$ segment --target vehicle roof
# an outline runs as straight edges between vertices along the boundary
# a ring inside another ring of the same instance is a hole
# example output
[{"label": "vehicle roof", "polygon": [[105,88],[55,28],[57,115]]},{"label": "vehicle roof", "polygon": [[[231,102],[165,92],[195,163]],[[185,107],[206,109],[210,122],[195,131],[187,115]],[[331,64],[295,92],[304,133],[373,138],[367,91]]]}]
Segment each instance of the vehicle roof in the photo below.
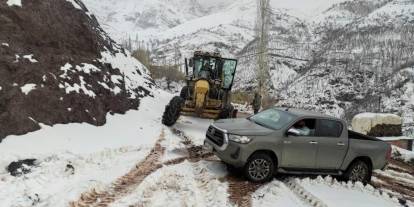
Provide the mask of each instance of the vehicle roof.
[{"label": "vehicle roof", "polygon": [[325,118],[339,120],[341,120],[337,118],[332,116],[331,116],[318,112],[305,110],[301,109],[293,108],[284,108],[274,107],[280,110],[286,111],[298,117],[310,117],[321,118]]}]

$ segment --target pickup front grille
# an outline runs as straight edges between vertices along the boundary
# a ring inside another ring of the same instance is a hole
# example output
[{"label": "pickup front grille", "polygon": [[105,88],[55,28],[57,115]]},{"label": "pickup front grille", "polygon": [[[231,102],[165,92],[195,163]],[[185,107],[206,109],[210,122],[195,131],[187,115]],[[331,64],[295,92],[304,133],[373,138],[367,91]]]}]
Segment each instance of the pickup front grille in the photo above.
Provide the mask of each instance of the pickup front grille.
[{"label": "pickup front grille", "polygon": [[214,126],[210,126],[207,131],[207,135],[206,133],[207,138],[217,145],[221,147],[224,143],[224,136],[225,136],[224,132],[219,129],[215,128]]}]

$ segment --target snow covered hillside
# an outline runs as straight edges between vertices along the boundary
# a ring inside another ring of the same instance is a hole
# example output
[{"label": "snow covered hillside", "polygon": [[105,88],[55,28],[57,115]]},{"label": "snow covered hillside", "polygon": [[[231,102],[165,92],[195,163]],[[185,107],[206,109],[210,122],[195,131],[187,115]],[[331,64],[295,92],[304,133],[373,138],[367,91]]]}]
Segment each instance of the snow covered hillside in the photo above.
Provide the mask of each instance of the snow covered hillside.
[{"label": "snow covered hillside", "polygon": [[50,1],[46,0],[24,1],[8,1],[2,0],[0,4],[0,23],[1,27],[0,40],[0,140],[9,135],[23,134],[40,128],[40,124],[53,125],[59,123],[86,122],[95,125],[101,125],[105,123],[107,112],[118,113],[124,113],[128,110],[137,108],[139,104],[139,99],[150,94],[153,89],[153,83],[145,67],[117,44],[102,30],[97,21],[79,0],[68,1],[64,0]]},{"label": "snow covered hillside", "polygon": [[[413,2],[409,0],[380,0],[316,1],[312,4],[300,1],[295,3],[282,0],[271,0],[271,14],[269,54],[269,93],[282,102],[278,104],[318,110],[350,120],[357,113],[367,111],[396,113],[404,117],[404,130],[407,135],[414,132],[414,121],[412,115],[411,87],[413,82],[412,74],[413,38]],[[110,27],[110,34],[121,40],[131,39],[132,45],[150,48],[154,62],[160,64],[182,62],[184,57],[189,57],[194,50],[200,49],[220,51],[223,55],[238,58],[240,62],[234,88],[251,92],[256,84],[255,25],[257,7],[255,1],[244,0],[240,1],[219,1],[206,5],[200,1],[169,1],[165,0],[134,2],[130,1],[113,7],[110,1],[100,1],[86,0],[102,23]],[[144,32],[136,38],[135,34],[140,31]],[[167,23],[161,17],[175,22]],[[141,23],[154,20],[154,24]],[[154,16],[144,15],[150,11]],[[122,31],[114,31],[117,27]],[[398,72],[392,72],[397,68]]]},{"label": "snow covered hillside", "polygon": [[[407,135],[412,134],[414,121],[413,114],[412,88],[414,68],[413,56],[414,52],[412,44],[414,38],[413,34],[414,28],[410,22],[414,14],[411,9],[414,5],[412,1],[397,0],[382,2],[359,1],[355,0],[336,5],[328,11],[345,11],[354,8],[360,8],[353,11],[359,11],[359,16],[355,21],[351,21],[343,26],[329,24],[317,25],[316,29],[322,33],[317,39],[319,43],[313,48],[315,56],[305,65],[306,69],[281,91],[282,103],[287,105],[324,111],[334,115],[350,119],[357,113],[366,111],[377,112],[387,112],[401,115],[404,119],[404,130]],[[331,20],[336,18],[331,16]]]}]

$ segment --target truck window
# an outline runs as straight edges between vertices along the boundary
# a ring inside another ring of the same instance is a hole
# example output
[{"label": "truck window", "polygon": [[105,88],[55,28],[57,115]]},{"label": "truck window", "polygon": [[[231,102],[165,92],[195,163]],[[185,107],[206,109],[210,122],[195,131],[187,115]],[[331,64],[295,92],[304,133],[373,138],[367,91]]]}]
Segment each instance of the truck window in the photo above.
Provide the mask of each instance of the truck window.
[{"label": "truck window", "polygon": [[343,128],[342,123],[339,122],[339,121],[323,119],[319,119],[321,120],[318,120],[316,135],[319,137],[340,137],[342,133]]},{"label": "truck window", "polygon": [[248,120],[252,121],[259,125],[263,126],[267,128],[278,130],[282,128],[282,127],[286,125],[294,119],[294,116],[284,111],[279,110],[271,108],[263,111],[259,113],[248,118]]},{"label": "truck window", "polygon": [[295,123],[291,128],[293,128],[300,132],[300,136],[304,136],[313,137],[315,136],[315,126],[316,120],[314,119],[304,119]]}]

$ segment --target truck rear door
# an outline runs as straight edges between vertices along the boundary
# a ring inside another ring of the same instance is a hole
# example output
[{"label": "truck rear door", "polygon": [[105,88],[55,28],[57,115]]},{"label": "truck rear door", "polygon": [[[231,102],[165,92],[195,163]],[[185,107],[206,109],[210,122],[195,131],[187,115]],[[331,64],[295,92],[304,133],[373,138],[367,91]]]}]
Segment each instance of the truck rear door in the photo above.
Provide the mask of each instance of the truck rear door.
[{"label": "truck rear door", "polygon": [[347,130],[342,122],[336,120],[324,119],[317,119],[316,126],[316,135],[318,138],[318,149],[316,157],[316,165],[317,169],[325,169],[332,170],[339,169],[347,152],[348,148],[348,144]]}]

